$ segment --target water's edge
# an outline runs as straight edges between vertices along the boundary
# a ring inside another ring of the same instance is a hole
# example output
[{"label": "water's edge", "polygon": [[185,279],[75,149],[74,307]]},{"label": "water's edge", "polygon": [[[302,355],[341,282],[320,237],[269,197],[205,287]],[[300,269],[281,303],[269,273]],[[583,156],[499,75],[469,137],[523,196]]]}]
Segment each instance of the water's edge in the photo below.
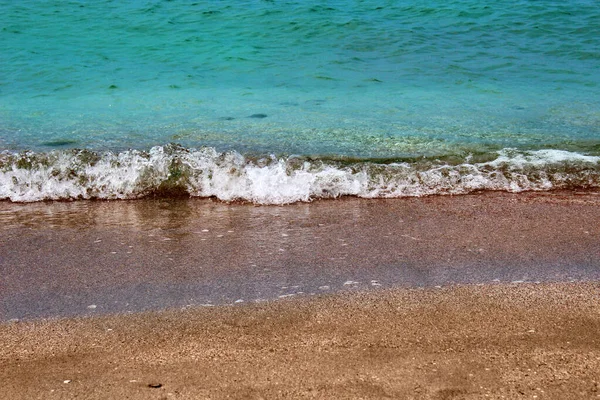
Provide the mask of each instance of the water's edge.
[{"label": "water's edge", "polygon": [[561,150],[548,149],[527,151],[514,149],[504,149],[496,152],[432,159],[392,160],[370,160],[292,156],[286,157],[248,157],[236,152],[219,153],[213,148],[189,149],[174,145],[153,147],[150,151],[131,150],[119,153],[106,152],[100,153],[87,150],[68,150],[45,153],[26,152],[16,153],[6,152],[0,153],[0,199],[16,202],[31,202],[49,200],[116,199],[132,199],[148,197],[212,197],[226,201],[244,201],[259,204],[283,204],[344,196],[355,196],[363,198],[391,198],[448,194],[463,194],[479,191],[498,191],[515,192],[566,189],[576,190],[600,187],[600,157]]},{"label": "water's edge", "polygon": [[392,287],[431,287],[457,284],[590,281],[600,280],[600,197],[597,191],[586,193],[561,192],[512,194],[493,192],[456,197],[440,196],[395,200],[354,198],[293,204],[285,207],[259,207],[249,204],[228,204],[204,199],[171,199],[109,202],[89,201],[16,204],[0,201],[0,270],[3,277],[0,314],[1,320],[130,312],[194,306],[245,303],[342,291],[369,290]]}]

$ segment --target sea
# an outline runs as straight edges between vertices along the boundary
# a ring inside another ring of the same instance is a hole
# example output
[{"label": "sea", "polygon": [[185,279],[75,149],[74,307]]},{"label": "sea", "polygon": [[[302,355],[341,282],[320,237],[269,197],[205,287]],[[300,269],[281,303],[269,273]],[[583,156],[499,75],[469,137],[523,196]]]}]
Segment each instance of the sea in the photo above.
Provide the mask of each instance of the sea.
[{"label": "sea", "polygon": [[399,1],[385,0],[210,0],[0,0],[0,199],[15,202],[92,199],[132,199],[152,197],[204,197],[261,204],[284,204],[345,196],[384,198],[481,192],[600,188],[600,4],[595,0]]}]

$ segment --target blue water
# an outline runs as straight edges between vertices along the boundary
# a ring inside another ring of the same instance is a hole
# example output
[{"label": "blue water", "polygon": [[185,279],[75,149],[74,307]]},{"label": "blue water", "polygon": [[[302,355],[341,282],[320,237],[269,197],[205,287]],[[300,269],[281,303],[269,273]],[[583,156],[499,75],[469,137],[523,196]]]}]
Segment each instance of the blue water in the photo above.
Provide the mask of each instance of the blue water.
[{"label": "blue water", "polygon": [[[151,181],[132,195],[106,194],[107,186],[92,189],[92,194],[50,193],[32,172],[55,165],[59,172],[47,171],[44,179],[75,180],[84,187],[95,178],[83,170],[90,166],[89,152],[114,169],[121,165],[112,159],[153,158],[147,151],[169,153],[168,164],[181,163],[180,155],[201,148],[213,164],[232,153],[243,158],[234,165],[264,167],[282,161],[289,177],[299,168],[289,157],[311,160],[310,173],[315,176],[315,159],[339,171],[343,167],[330,161],[355,162],[351,175],[368,164],[409,163],[414,171],[432,170],[431,164],[415,166],[414,161],[425,159],[438,166],[476,165],[478,171],[497,167],[484,164],[512,153],[511,160],[529,157],[529,168],[542,162],[544,173],[576,169],[576,185],[598,185],[600,145],[600,7],[596,1],[426,1],[229,1],[74,1],[0,0],[0,150],[5,150],[0,160],[0,197],[26,201],[46,198],[97,197],[139,197],[161,184]],[[162,169],[153,164],[130,180],[138,182]],[[187,177],[198,172],[197,158],[177,172]],[[197,196],[208,192],[185,179],[185,190]],[[109,180],[122,182],[124,173],[112,171]],[[515,177],[508,177],[508,184],[483,189],[510,189]],[[517,185],[519,189],[546,189],[554,186]],[[353,192],[326,189],[335,194],[358,194]],[[261,202],[251,196],[231,196]],[[581,166],[581,156],[591,157]],[[31,196],[30,188],[43,194]],[[312,194],[299,200],[321,196]]]}]

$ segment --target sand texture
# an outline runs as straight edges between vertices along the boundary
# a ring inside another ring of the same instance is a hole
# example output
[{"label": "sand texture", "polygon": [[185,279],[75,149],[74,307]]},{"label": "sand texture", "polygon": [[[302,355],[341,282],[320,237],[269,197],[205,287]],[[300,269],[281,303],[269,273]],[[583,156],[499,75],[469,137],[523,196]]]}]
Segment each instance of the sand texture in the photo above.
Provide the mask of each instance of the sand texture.
[{"label": "sand texture", "polygon": [[298,398],[331,399],[465,399],[498,398],[581,399],[600,398],[600,195],[594,191],[516,194],[488,193],[469,196],[386,200],[347,199],[268,208],[200,200],[161,200],[27,204],[0,203],[0,399],[279,399]]},{"label": "sand texture", "polygon": [[215,398],[264,399],[280,398],[459,399],[502,398],[579,399],[600,397],[600,285],[596,283],[559,284],[475,285],[438,289],[402,289],[342,294],[248,305],[230,306],[116,316],[11,323],[0,325],[0,363],[1,397],[7,399],[192,399]]}]

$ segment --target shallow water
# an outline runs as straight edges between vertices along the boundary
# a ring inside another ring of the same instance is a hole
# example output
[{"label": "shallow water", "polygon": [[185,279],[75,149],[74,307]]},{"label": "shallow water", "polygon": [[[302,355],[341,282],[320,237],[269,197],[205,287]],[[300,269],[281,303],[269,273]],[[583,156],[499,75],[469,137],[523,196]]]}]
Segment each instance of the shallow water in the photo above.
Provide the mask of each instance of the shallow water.
[{"label": "shallow water", "polygon": [[[174,142],[182,146],[184,154],[203,147],[225,159],[227,151],[242,160],[227,167],[239,171],[239,165],[262,166],[255,160],[274,155],[288,170],[297,171],[288,156],[311,157],[311,167],[321,170],[322,164],[344,176],[343,167],[330,160],[341,160],[360,170],[376,165],[408,162],[412,171],[425,169],[414,160],[434,160],[429,170],[502,158],[509,148],[521,152],[512,158],[543,156],[544,166],[515,178],[502,173],[508,183],[502,185],[486,184],[476,189],[522,190],[565,187],[516,183],[560,170],[560,180],[569,180],[573,172],[575,186],[598,186],[598,161],[578,165],[579,155],[600,156],[600,9],[594,1],[498,1],[488,6],[471,0],[443,2],[337,1],[163,1],[97,2],[87,1],[41,2],[26,0],[19,2],[0,1],[0,148],[0,198],[22,201],[64,198],[134,198],[157,192],[172,193],[160,187],[168,178],[151,178],[162,164],[127,172],[113,158],[136,162],[128,149],[145,151]],[[198,173],[196,169],[175,185],[174,192],[268,203],[283,203],[364,191],[341,184],[321,195],[321,189],[305,190],[294,183],[286,195],[265,200],[247,191],[243,178],[230,197],[227,191],[207,191],[187,178]],[[112,165],[101,174],[111,184],[89,185],[89,171],[96,163],[73,160],[69,149],[87,150]],[[412,195],[467,191],[461,182],[453,182],[451,190],[432,190],[427,182],[418,190],[407,189],[392,195],[377,183],[381,196]],[[259,184],[271,191],[282,185],[277,173],[265,173]],[[403,175],[390,168],[384,172],[398,186],[409,185]],[[18,163],[15,153],[34,150],[33,162]],[[193,170],[200,161],[169,157],[166,164],[183,162]],[[48,174],[61,182],[43,186]],[[369,182],[382,181],[368,172]],[[136,189],[130,190],[129,179],[135,181]],[[534,153],[551,149],[560,153]],[[46,162],[49,172],[38,166]],[[63,161],[48,164],[47,159]]]},{"label": "shallow water", "polygon": [[434,197],[423,199],[381,200],[346,199],[272,207],[225,203],[203,199],[172,199],[108,202],[89,201],[22,204],[0,203],[0,275],[3,281],[0,296],[0,320],[123,312],[192,306],[246,303],[333,293],[343,291],[363,291],[394,287],[433,287],[442,285],[569,281],[598,281],[600,277],[600,224],[600,191],[584,193],[521,194],[489,193],[476,196]]}]

